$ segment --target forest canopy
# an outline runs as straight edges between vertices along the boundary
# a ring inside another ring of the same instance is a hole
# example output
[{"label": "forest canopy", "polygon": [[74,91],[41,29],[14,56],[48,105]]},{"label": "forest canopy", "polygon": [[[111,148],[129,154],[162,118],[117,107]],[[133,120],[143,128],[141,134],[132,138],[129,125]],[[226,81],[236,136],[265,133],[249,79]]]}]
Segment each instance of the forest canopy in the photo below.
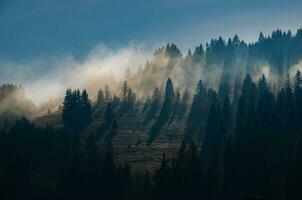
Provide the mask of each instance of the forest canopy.
[{"label": "forest canopy", "polygon": [[238,200],[245,199],[301,199],[302,133],[302,75],[300,70],[302,57],[302,28],[294,34],[277,30],[267,37],[260,33],[257,42],[247,43],[239,39],[237,35],[226,41],[221,37],[212,40],[204,46],[199,44],[193,51],[183,54],[175,44],[168,44],[156,50],[152,60],[148,61],[135,72],[125,71],[125,78],[116,85],[95,85],[98,89],[93,93],[89,89],[67,88],[64,97],[55,110],[52,105],[48,112],[42,114],[26,96],[22,87],[8,84],[0,86],[0,199],[7,199],[178,199],[205,199],[209,200],[230,199]]}]

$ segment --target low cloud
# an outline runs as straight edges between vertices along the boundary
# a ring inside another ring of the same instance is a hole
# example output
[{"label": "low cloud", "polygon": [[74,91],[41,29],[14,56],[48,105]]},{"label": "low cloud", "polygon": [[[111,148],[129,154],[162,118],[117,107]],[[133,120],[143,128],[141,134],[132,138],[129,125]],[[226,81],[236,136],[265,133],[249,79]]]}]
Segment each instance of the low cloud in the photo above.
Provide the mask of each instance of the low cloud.
[{"label": "low cloud", "polygon": [[96,94],[97,90],[107,84],[113,89],[116,89],[118,83],[124,79],[125,69],[130,68],[131,71],[135,71],[139,65],[143,63],[151,57],[151,52],[146,51],[143,45],[139,44],[133,44],[126,47],[115,50],[109,48],[101,44],[95,47],[86,58],[80,61],[69,55],[65,56],[56,57],[48,59],[39,59],[25,63],[4,62],[0,63],[0,71],[2,76],[7,78],[2,79],[2,83],[8,82],[16,84],[23,84],[25,88],[26,94],[29,98],[33,100],[35,104],[39,105],[42,103],[47,101],[52,98],[62,97],[67,87],[84,89],[85,87],[93,98]]}]

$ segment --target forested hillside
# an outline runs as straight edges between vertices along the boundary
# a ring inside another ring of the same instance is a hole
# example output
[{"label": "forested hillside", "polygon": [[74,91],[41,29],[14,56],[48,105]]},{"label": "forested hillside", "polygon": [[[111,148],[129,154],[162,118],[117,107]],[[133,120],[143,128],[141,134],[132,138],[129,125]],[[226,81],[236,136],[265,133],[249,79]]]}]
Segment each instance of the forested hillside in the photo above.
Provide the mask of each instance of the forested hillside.
[{"label": "forested hillside", "polygon": [[[232,38],[226,40],[221,37],[214,39],[207,43],[205,47],[201,44],[194,49],[184,53],[179,50],[175,44],[169,44],[156,50],[153,59],[140,66],[136,73],[132,74],[126,71],[126,78],[129,82],[137,91],[146,96],[156,87],[163,89],[166,80],[170,78],[174,81],[178,90],[182,91],[194,88],[196,83],[201,79],[210,87],[218,90],[220,81],[229,81],[232,87],[238,75],[242,80],[247,72],[257,79],[264,73],[269,76],[271,86],[273,91],[275,92],[281,89],[291,67],[299,63],[302,57],[302,30],[300,29],[294,34],[278,30],[274,31],[270,36],[265,36],[261,33],[259,34],[258,41],[251,43],[247,43],[241,39],[236,35]],[[296,72],[292,71],[292,75]]]},{"label": "forested hillside", "polygon": [[[17,115],[21,118],[15,122],[2,126],[0,133],[0,194],[2,199],[21,199],[25,197],[29,199],[206,199],[210,200],[229,199],[281,199],[301,199],[302,133],[302,76],[300,71],[302,56],[302,28],[295,34],[278,30],[267,37],[260,34],[257,42],[247,44],[236,36],[226,42],[221,38],[211,40],[204,49],[202,45],[184,56],[174,44],[169,44],[156,50],[153,58],[135,72],[126,71],[125,80],[121,81],[120,91],[112,91],[110,85],[101,86],[97,94],[89,94],[86,90],[67,88],[63,102],[58,109],[27,119],[20,116],[34,116],[26,113],[32,106],[24,95],[18,96],[26,109]],[[19,104],[9,104],[11,109],[17,107]],[[16,86],[4,85],[3,90],[8,87]],[[16,102],[13,98],[9,102]]]}]

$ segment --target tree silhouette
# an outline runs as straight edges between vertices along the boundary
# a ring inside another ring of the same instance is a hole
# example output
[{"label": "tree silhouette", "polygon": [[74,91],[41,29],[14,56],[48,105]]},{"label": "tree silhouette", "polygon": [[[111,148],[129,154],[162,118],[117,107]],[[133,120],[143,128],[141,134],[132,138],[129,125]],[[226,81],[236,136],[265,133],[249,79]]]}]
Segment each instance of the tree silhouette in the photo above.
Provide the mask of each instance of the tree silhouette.
[{"label": "tree silhouette", "polygon": [[152,127],[150,132],[150,136],[148,142],[149,143],[150,143],[155,140],[162,127],[168,122],[173,111],[173,107],[175,102],[175,97],[173,85],[171,79],[168,79],[166,85],[165,96],[163,104],[159,115],[157,120],[153,126]]},{"label": "tree silhouette", "polygon": [[78,90],[74,90],[68,89],[66,92],[63,104],[62,117],[63,123],[66,128],[74,130],[79,131],[83,130],[92,120],[91,114],[92,112],[91,108],[91,104],[86,90],[84,89],[82,93]]}]

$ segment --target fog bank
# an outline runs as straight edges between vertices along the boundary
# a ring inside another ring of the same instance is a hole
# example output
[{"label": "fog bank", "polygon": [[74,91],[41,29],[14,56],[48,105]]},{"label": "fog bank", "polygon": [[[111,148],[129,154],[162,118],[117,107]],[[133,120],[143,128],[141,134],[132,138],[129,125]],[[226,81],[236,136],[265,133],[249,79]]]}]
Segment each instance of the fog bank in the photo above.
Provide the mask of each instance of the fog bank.
[{"label": "fog bank", "polygon": [[12,61],[0,63],[0,71],[6,78],[2,79],[2,83],[11,82],[9,83],[21,84],[24,86],[26,95],[28,98],[32,99],[35,104],[39,105],[51,99],[63,97],[67,87],[74,88],[87,89],[91,97],[95,96],[99,88],[103,87],[107,84],[114,88],[120,81],[124,80],[125,71],[128,67],[131,71],[135,71],[139,65],[149,59],[152,53],[146,50],[142,44],[132,44],[126,47],[115,50],[109,48],[101,44],[98,45],[94,47],[87,57],[80,61],[70,55],[55,57],[48,59],[38,59],[25,63],[15,63]]}]

